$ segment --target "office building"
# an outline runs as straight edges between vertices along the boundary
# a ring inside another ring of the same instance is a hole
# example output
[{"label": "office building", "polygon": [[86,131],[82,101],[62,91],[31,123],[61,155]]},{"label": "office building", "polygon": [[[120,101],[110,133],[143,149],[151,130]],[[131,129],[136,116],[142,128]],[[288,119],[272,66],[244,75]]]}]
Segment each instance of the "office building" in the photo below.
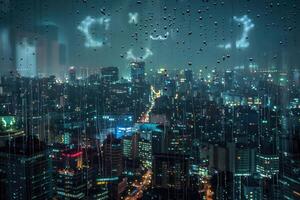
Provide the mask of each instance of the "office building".
[{"label": "office building", "polygon": [[153,183],[156,187],[168,189],[184,190],[188,188],[189,186],[189,161],[187,156],[174,154],[155,154],[153,157]]},{"label": "office building", "polygon": [[52,189],[51,168],[50,170],[51,165],[47,149],[45,144],[37,139],[29,136],[22,136],[14,139],[8,142],[6,146],[0,149],[0,169],[5,176],[6,177],[5,188],[6,199],[11,200],[41,200],[52,199]]},{"label": "office building", "polygon": [[37,76],[37,57],[36,46],[34,42],[29,43],[28,39],[25,38],[17,45],[16,50],[16,62],[17,72],[18,72],[20,76],[25,77],[32,77],[30,78]]},{"label": "office building", "polygon": [[104,165],[103,173],[105,177],[116,177],[121,175],[123,170],[123,152],[121,140],[116,138],[112,135],[108,135],[106,139],[103,143],[103,155],[104,161],[103,165]]},{"label": "office building", "polygon": [[92,186],[93,181],[95,174],[92,167],[83,160],[83,151],[81,150],[79,151],[75,149],[69,149],[61,152],[62,159],[56,162],[60,162],[60,165],[56,165],[55,180],[55,191],[57,196],[62,199],[68,199],[72,200],[83,199],[87,197],[89,190]]},{"label": "office building", "polygon": [[256,157],[256,170],[258,174],[262,177],[270,178],[275,175],[279,173],[279,156],[275,154],[268,154],[259,153]]},{"label": "office building", "polygon": [[116,67],[105,67],[101,68],[101,79],[105,82],[115,82],[119,80],[119,69]]},{"label": "office building", "polygon": [[71,66],[68,71],[69,75],[68,79],[69,77],[69,81],[72,85],[73,84],[75,83],[77,78],[76,73],[76,68],[73,66]]},{"label": "office building", "polygon": [[145,169],[151,169],[152,167],[152,144],[151,140],[149,140],[141,138],[138,142],[138,156],[140,161],[142,165]]},{"label": "office building", "polygon": [[145,81],[145,62],[132,62],[130,63],[131,77],[131,81],[134,83],[144,83]]}]

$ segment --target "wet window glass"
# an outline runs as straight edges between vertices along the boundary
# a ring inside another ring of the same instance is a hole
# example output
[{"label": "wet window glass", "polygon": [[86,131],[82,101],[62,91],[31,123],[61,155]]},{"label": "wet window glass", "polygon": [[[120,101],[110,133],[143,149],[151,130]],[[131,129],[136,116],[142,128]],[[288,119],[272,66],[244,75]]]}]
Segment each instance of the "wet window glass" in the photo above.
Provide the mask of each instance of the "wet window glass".
[{"label": "wet window glass", "polygon": [[122,199],[126,200],[149,199],[191,200],[198,199],[300,199],[300,21],[300,2],[295,0],[69,0],[0,0],[0,200],[59,199]]}]

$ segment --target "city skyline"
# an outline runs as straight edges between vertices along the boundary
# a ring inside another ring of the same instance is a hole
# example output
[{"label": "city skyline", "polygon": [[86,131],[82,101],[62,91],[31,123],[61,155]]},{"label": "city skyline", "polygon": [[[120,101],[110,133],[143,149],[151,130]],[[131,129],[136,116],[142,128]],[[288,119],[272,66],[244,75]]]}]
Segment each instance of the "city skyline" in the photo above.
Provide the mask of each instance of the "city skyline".
[{"label": "city skyline", "polygon": [[299,35],[300,3],[296,0],[227,0],[221,1],[205,0],[0,0],[0,200],[199,200],[300,200],[300,60]]}]

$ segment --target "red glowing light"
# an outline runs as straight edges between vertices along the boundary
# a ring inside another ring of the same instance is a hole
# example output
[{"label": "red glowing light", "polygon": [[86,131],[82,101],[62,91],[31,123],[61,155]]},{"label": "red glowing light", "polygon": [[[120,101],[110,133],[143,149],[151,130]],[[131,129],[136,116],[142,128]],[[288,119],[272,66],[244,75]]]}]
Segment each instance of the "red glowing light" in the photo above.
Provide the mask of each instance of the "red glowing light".
[{"label": "red glowing light", "polygon": [[83,154],[81,150],[80,152],[74,153],[73,154],[63,153],[62,155],[69,158],[75,158],[81,156]]}]

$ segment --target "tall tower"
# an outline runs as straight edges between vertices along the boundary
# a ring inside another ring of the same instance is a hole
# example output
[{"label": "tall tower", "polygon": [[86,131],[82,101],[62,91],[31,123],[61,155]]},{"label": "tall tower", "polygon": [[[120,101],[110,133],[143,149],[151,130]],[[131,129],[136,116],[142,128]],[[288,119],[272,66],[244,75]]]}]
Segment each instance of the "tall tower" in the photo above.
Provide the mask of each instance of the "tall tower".
[{"label": "tall tower", "polygon": [[133,83],[141,83],[145,82],[145,62],[141,62],[135,61],[137,62],[132,62],[130,63],[131,75],[131,79]]},{"label": "tall tower", "polygon": [[25,37],[21,43],[17,45],[16,50],[16,60],[17,70],[20,75],[24,77],[35,77],[37,74],[37,63],[36,52],[36,48],[35,44],[29,44],[28,40]]},{"label": "tall tower", "polygon": [[73,84],[76,82],[76,68],[73,66],[71,66],[68,71],[69,75],[69,81],[72,85]]},{"label": "tall tower", "polygon": [[111,177],[115,176],[119,176],[121,175],[123,170],[122,161],[122,147],[121,140],[117,139],[112,135],[108,135],[107,139],[104,141],[103,146],[104,167],[104,176]]},{"label": "tall tower", "polygon": [[62,41],[61,42],[59,37],[60,33],[59,27],[55,24],[51,22],[45,22],[41,25],[37,26],[37,32],[39,35],[37,45],[38,50],[37,57],[38,74],[41,76],[47,76],[54,75],[58,77],[62,78],[66,68],[67,60],[67,48],[66,44]]},{"label": "tall tower", "polygon": [[234,83],[234,72],[229,70],[228,69],[225,73],[225,78],[224,76],[225,82],[225,88],[228,90],[233,89]]}]

